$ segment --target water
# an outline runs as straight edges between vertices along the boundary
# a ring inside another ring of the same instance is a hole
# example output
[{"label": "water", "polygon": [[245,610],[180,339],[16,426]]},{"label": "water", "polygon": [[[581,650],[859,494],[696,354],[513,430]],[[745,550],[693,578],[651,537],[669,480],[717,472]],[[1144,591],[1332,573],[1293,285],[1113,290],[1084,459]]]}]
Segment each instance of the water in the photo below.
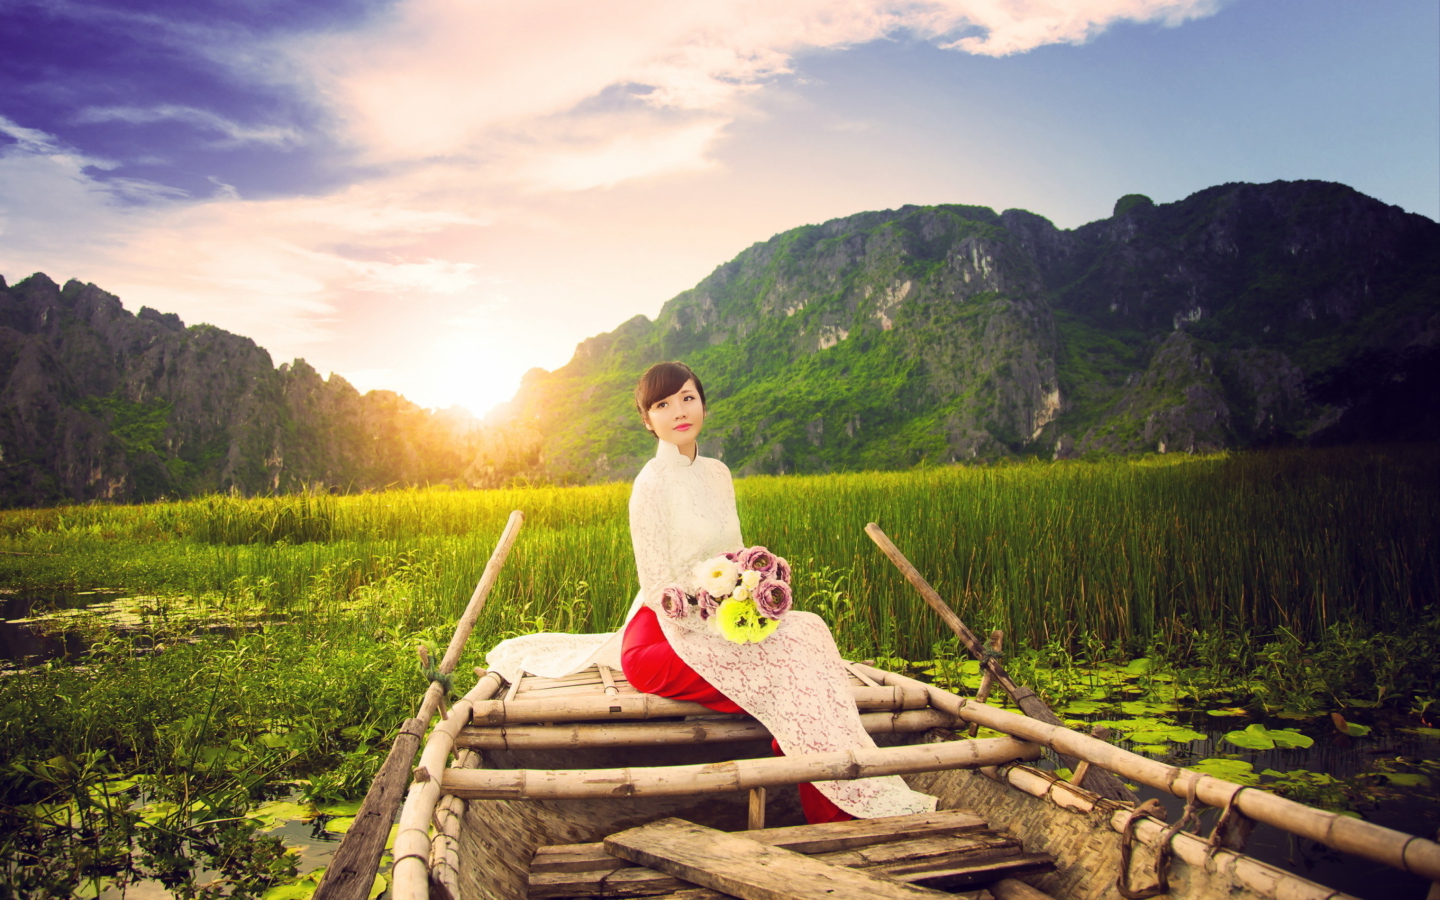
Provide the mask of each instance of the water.
[{"label": "water", "polygon": [[57,631],[43,627],[36,623],[20,621],[51,611],[81,610],[121,596],[123,591],[87,591],[83,592],[30,592],[0,595],[0,674],[10,674],[52,659],[79,657],[88,644],[80,632],[72,630]]}]

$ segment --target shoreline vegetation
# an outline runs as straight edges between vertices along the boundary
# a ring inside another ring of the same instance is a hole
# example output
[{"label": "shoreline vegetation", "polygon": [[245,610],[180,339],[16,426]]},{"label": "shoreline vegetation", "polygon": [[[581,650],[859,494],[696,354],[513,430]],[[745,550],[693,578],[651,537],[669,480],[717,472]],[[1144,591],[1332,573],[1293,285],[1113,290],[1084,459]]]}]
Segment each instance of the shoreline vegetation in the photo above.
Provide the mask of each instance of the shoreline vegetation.
[{"label": "shoreline vegetation", "polygon": [[[126,599],[84,610],[31,610],[37,628],[78,633],[83,651],[0,679],[0,897],[118,896],[141,879],[162,884],[178,897],[308,897],[303,860],[272,830],[278,823],[311,820],[317,830],[342,830],[397,729],[423,691],[416,644],[444,645],[511,509],[524,509],[527,521],[456,672],[461,693],[488,649],[505,636],[536,631],[606,631],[618,627],[636,589],[626,515],[629,484],[479,491],[399,490],[356,495],[303,494],[254,499],[220,496],[136,506],[86,506],[0,511],[0,586],[33,597],[109,589]],[[1301,770],[1260,774],[1230,751],[1299,747],[1298,729],[1360,737],[1372,726],[1440,740],[1440,606],[1440,447],[1421,444],[929,468],[900,472],[745,478],[736,483],[745,537],[783,553],[794,565],[796,603],[829,621],[842,651],[962,686],[979,677],[958,658],[954,640],[862,533],[865,522],[877,521],[976,632],[1004,629],[1008,668],[1076,723],[1106,722],[1144,752],[1181,755],[1206,717],[1234,728],[1215,743],[1207,771],[1361,814],[1400,787],[1428,790],[1440,764],[1388,762],[1350,781]]]}]

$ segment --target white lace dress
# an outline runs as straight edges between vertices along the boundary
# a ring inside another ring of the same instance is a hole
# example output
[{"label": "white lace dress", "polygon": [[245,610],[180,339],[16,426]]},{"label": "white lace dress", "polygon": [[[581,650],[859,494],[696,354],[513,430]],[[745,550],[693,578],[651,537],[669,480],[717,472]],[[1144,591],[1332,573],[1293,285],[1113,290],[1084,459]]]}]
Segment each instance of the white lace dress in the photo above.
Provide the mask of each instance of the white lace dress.
[{"label": "white lace dress", "polygon": [[[862,728],[844,667],[827,625],[816,615],[797,611],[787,614],[771,637],[758,644],[736,644],[724,639],[692,609],[679,621],[666,616],[658,603],[661,591],[671,583],[688,583],[690,570],[699,561],[743,548],[729,468],[717,460],[698,456],[693,463],[672,444],[660,440],[657,454],[636,477],[630,501],[630,524],[641,589],[630,611],[632,617],[642,603],[651,606],[674,652],[708,682],[766,726],[787,755],[873,748],[876,744]],[[535,634],[502,642],[486,657],[490,666],[512,680],[522,670],[546,677],[560,677],[599,662],[618,668],[623,632],[600,635]],[[936,799],[910,790],[898,776],[857,780],[815,782],[815,786],[841,809],[862,819],[933,811]]]}]

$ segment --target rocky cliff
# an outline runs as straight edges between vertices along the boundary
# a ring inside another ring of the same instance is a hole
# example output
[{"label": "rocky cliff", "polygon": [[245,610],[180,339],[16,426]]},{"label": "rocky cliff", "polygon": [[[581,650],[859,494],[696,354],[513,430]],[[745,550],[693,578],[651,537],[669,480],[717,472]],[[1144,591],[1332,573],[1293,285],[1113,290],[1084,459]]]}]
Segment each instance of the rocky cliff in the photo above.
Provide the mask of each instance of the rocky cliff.
[{"label": "rocky cliff", "polygon": [[1068,457],[1092,453],[1189,452],[1284,443],[1440,440],[1440,225],[1332,183],[1225,184],[1163,206],[1135,194],[1119,199],[1111,217],[1068,231],[1026,211],[946,205],[864,213],[783,233],[749,248],[664,306],[654,322],[642,316],[581,343],[566,367],[530,372],[515,398],[485,420],[422,410],[388,391],[362,395],[336,375],[324,380],[304,361],[278,367],[250,340],[143,308],[134,316],[98,287],[71,282],[62,289],[41,274],[0,291],[0,502],[30,504],[235,490],[246,493],[447,482],[487,488],[518,480],[585,482],[630,478],[654,449],[629,400],[638,373],[655,360],[684,358],[705,377],[711,405],[703,445],[741,474],[892,468],[1017,456]]},{"label": "rocky cliff", "polygon": [[531,372],[517,398],[488,423],[528,435],[526,461],[513,459],[504,474],[581,481],[629,477],[651,450],[629,404],[631,385],[646,365],[661,359],[684,358],[704,376],[712,403],[705,448],[744,474],[894,467],[1026,455],[1197,451],[1293,442],[1439,439],[1440,225],[1332,183],[1222,185],[1161,206],[1138,194],[1120,198],[1111,218],[1067,231],[1030,212],[946,205],[867,213],[789,231],[753,246],[665,305],[655,322],[639,317],[580,345],[570,363],[553,373]]},{"label": "rocky cliff", "polygon": [[267,352],[248,339],[205,325],[187,327],[174,315],[143,308],[135,315],[98,287],[71,281],[62,288],[42,274],[8,286],[0,279],[0,501],[8,505],[97,500],[145,500],[163,496],[234,490],[248,494],[316,488],[367,489],[393,484],[423,484],[456,479],[474,457],[480,438],[473,418],[426,411],[388,391],[362,395],[337,375],[326,380],[302,360],[275,368]]}]

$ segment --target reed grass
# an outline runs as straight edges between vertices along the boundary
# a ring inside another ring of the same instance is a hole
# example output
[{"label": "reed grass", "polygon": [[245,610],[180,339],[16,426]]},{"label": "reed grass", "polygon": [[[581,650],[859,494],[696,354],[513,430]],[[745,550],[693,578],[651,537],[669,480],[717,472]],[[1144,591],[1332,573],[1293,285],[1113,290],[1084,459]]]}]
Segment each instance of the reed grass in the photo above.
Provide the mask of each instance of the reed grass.
[{"label": "reed grass", "polygon": [[[863,535],[864,523],[877,521],[974,629],[1005,628],[1012,644],[1078,646],[1083,642],[1142,646],[1156,634],[1180,626],[1212,633],[1317,635],[1342,620],[1383,626],[1405,621],[1440,596],[1440,486],[1434,446],[1409,446],[922,469],[908,472],[741,478],[736,490],[747,542],[765,544],[792,560],[799,598],[832,614],[842,643],[858,652],[923,659],[948,634]],[[16,586],[108,587],[209,598],[310,622],[348,622],[348,629],[409,628],[455,620],[511,508],[524,509],[528,520],[479,628],[478,641],[532,629],[607,630],[618,626],[637,587],[626,521],[627,484],[486,491],[400,490],[351,496],[305,495],[249,499],[218,497],[141,506],[93,506],[0,512],[0,583]]]}]

